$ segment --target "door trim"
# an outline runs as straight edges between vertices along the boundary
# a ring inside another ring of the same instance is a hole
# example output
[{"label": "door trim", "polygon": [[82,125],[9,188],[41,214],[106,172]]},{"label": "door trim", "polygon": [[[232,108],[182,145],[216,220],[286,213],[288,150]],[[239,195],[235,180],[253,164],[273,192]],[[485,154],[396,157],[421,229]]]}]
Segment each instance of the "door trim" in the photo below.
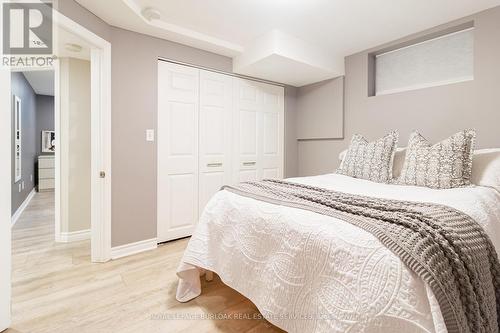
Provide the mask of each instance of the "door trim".
[{"label": "door trim", "polygon": [[152,250],[157,248],[157,238],[148,239],[136,242],[118,246],[111,248],[111,257],[113,260],[132,255],[147,251]]},{"label": "door trim", "polygon": [[[3,200],[0,200],[0,236],[0,267],[3,267],[0,271],[0,311],[0,331],[2,331],[10,326],[11,322],[11,224],[6,222],[11,220],[11,201],[12,157],[11,144],[7,145],[1,145],[0,152],[1,156],[5,159],[3,163],[0,163],[0,196]],[[2,142],[11,142],[11,136],[12,132],[11,123],[12,106],[11,83],[11,71],[0,67],[0,99],[0,111],[0,133],[2,133]]]},{"label": "door trim", "polygon": [[[55,10],[53,14],[54,24],[82,38],[92,45],[91,50],[91,262],[105,262],[111,259],[111,44],[107,41]],[[56,187],[55,191],[56,205],[56,220],[55,227],[56,241],[61,240],[61,222],[60,205],[61,195],[60,190],[61,164],[60,155],[56,150],[55,158],[56,168],[55,177]],[[59,66],[56,60],[55,65],[56,84],[55,89],[55,119],[56,133],[60,133],[60,106],[59,91],[60,87],[59,78]],[[60,147],[60,137],[56,134],[56,145]],[[98,177],[101,171],[105,172],[106,178]]]}]

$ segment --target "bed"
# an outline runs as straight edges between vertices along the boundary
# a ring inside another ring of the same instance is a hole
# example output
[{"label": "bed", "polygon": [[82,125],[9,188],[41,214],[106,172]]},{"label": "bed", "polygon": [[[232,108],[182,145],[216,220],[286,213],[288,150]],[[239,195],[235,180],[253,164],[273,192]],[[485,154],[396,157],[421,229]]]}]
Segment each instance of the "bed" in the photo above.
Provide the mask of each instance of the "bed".
[{"label": "bed", "polygon": [[[375,236],[343,220],[302,209],[273,204],[222,190],[211,199],[202,215],[197,229],[189,243],[177,272],[180,279],[176,298],[183,303],[201,295],[200,276],[206,272],[216,272],[223,282],[251,300],[270,323],[290,332],[447,332],[440,307],[431,289],[392,252],[385,247]],[[454,208],[470,216],[483,227],[498,253],[500,248],[500,192],[493,188],[478,186],[440,190],[421,187],[383,184],[336,174],[329,174],[320,176],[288,179],[289,182],[371,197],[419,202],[430,202]]]}]

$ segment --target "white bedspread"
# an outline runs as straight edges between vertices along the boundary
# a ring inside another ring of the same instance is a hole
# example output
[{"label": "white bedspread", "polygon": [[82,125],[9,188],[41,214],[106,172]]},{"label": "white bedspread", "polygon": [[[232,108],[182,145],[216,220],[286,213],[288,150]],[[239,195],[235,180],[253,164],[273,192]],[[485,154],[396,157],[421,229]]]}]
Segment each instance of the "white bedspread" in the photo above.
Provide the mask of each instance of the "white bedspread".
[{"label": "white bedspread", "polygon": [[[205,269],[216,272],[226,284],[250,299],[270,322],[289,332],[446,332],[438,305],[433,294],[420,279],[403,264],[398,257],[388,250],[371,234],[338,219],[303,210],[275,205],[236,195],[227,191],[220,191],[209,202],[189,243],[177,273],[180,278],[177,294],[178,301],[187,301],[201,294],[199,277]],[[334,174],[320,176],[288,179],[295,182],[346,192],[384,198],[430,202],[448,205],[468,214],[484,227],[499,252],[500,247],[500,193],[490,188],[480,187],[440,190],[415,187],[379,184]]]}]

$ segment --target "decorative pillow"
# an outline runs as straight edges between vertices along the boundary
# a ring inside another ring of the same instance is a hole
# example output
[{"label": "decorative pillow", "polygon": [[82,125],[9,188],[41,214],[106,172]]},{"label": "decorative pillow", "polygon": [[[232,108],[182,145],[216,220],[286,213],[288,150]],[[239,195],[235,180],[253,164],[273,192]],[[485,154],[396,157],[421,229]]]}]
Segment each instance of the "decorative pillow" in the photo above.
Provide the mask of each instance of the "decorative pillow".
[{"label": "decorative pillow", "polygon": [[474,156],[472,162],[472,183],[476,185],[483,186],[491,187],[496,189],[500,192],[500,149],[482,149],[474,151]]},{"label": "decorative pillow", "polygon": [[392,167],[394,155],[396,148],[399,135],[397,131],[393,131],[385,136],[373,142],[369,142],[361,135],[355,134],[352,139],[348,150],[340,166],[336,172],[348,176],[370,180],[375,182],[386,183],[392,179]]},{"label": "decorative pillow", "polygon": [[476,134],[474,130],[463,130],[432,146],[422,135],[415,131],[410,136],[403,167],[401,174],[395,183],[407,185],[423,186],[438,189],[446,189],[467,186],[471,184],[472,160],[475,138]]},{"label": "decorative pillow", "polygon": [[[397,178],[400,176],[402,168],[404,163],[406,151],[406,147],[404,148],[397,148],[395,152],[394,157],[392,173],[393,178]],[[343,161],[347,153],[348,149],[344,149],[339,155],[339,161]]]}]

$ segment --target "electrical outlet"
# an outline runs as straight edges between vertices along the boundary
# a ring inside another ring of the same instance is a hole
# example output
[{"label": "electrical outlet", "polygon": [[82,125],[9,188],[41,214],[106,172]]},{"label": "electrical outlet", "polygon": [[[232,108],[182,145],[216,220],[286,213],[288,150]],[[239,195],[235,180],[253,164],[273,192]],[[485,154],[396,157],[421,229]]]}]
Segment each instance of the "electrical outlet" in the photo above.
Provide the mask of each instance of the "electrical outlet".
[{"label": "electrical outlet", "polygon": [[25,188],[25,183],[26,182],[22,181],[22,190],[26,189]]},{"label": "electrical outlet", "polygon": [[33,176],[31,173],[30,177],[30,181],[33,182]]},{"label": "electrical outlet", "polygon": [[146,141],[150,142],[154,142],[155,138],[154,129],[147,129],[146,132]]},{"label": "electrical outlet", "polygon": [[21,184],[19,184],[18,187],[18,192],[21,193]]}]

